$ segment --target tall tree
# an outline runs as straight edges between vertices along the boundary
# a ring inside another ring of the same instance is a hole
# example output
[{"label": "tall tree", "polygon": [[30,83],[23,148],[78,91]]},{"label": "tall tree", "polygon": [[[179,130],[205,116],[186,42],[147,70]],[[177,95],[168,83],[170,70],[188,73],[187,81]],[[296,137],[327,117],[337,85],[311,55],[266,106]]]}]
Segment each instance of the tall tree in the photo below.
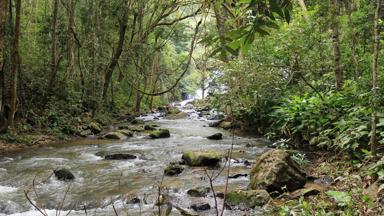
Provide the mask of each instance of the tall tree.
[{"label": "tall tree", "polygon": [[67,69],[67,76],[74,78],[75,68],[75,39],[74,34],[75,30],[75,0],[67,0],[67,4],[66,6],[68,19],[67,40],[67,62],[68,60]]},{"label": "tall tree", "polygon": [[3,98],[4,90],[4,83],[5,79],[4,75],[5,59],[5,34],[6,16],[7,4],[7,0],[1,0],[0,3],[0,125],[1,125],[5,118],[3,115],[3,102],[4,96]]},{"label": "tall tree", "polygon": [[125,5],[122,10],[122,14],[123,13],[122,17],[119,21],[119,37],[117,45],[113,53],[112,59],[111,60],[104,74],[104,83],[103,90],[102,94],[103,100],[107,101],[107,97],[108,89],[110,85],[114,69],[118,63],[120,57],[123,50],[124,43],[126,31],[128,26],[128,16],[130,5],[130,0],[125,0]]},{"label": "tall tree", "polygon": [[341,62],[340,41],[340,29],[339,31],[340,26],[339,22],[340,12],[340,0],[332,0],[332,6],[331,4],[332,12],[332,24],[331,28],[332,34],[331,33],[332,38],[333,52],[334,63],[335,83],[336,90],[341,90],[343,81],[343,71]]},{"label": "tall tree", "polygon": [[380,28],[379,23],[381,7],[381,0],[376,0],[376,6],[374,20],[373,36],[374,34],[373,43],[372,68],[372,103],[371,126],[371,136],[370,140],[371,150],[371,154],[375,157],[377,153],[377,140],[376,131],[377,115],[379,95],[378,94],[378,89],[379,87],[377,82],[378,70],[378,60],[380,48]]},{"label": "tall tree", "polygon": [[49,95],[51,91],[55,82],[57,73],[59,60],[58,59],[57,49],[58,45],[57,38],[57,28],[58,14],[58,10],[59,0],[54,0],[53,4],[52,13],[51,33],[51,71],[49,76],[47,92]]}]

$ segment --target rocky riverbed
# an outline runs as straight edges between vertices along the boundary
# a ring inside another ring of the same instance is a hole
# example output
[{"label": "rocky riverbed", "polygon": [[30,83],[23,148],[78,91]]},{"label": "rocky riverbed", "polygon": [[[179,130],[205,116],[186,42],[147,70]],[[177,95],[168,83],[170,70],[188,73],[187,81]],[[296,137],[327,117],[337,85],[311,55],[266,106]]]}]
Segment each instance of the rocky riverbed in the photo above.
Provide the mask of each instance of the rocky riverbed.
[{"label": "rocky riverbed", "polygon": [[[206,215],[215,215],[215,203],[212,189],[207,190],[200,196],[190,196],[191,189],[211,188],[207,174],[218,173],[225,164],[225,155],[231,147],[232,140],[230,132],[217,128],[207,126],[217,120],[207,120],[208,116],[191,109],[183,109],[182,113],[173,113],[168,118],[161,114],[152,114],[139,117],[138,122],[131,128],[122,128],[118,130],[129,130],[132,134],[122,132],[124,137],[120,139],[87,139],[61,145],[46,146],[41,148],[28,150],[0,158],[0,215],[41,215],[28,202],[25,196],[26,191],[31,200],[50,215],[56,215],[55,209],[62,209],[62,214],[72,209],[71,215],[85,215],[85,211],[99,215],[113,215],[113,205],[119,213],[128,211],[130,215],[151,215],[159,210],[156,203],[170,203],[174,206],[171,211],[173,215],[181,215],[184,210],[191,214]],[[230,190],[246,189],[249,183],[248,175],[256,157],[267,150],[264,139],[249,137],[239,137],[234,138],[233,158],[231,164],[229,184]],[[185,152],[209,152],[221,155],[217,165],[213,167],[189,166],[181,164],[182,169],[171,175],[164,175],[164,170],[171,164],[179,164]],[[213,183],[219,207],[222,207],[222,195],[225,185],[227,172],[225,168]],[[73,174],[74,178],[69,181],[62,181],[52,172],[63,169],[68,170]],[[254,210],[228,207],[224,215],[253,214]],[[168,130],[170,136],[156,134],[160,137],[155,137],[153,131],[158,132],[159,128]],[[207,137],[218,133],[222,134],[222,139],[207,139]],[[130,130],[141,126],[143,130]],[[166,204],[161,208],[167,208]]]}]

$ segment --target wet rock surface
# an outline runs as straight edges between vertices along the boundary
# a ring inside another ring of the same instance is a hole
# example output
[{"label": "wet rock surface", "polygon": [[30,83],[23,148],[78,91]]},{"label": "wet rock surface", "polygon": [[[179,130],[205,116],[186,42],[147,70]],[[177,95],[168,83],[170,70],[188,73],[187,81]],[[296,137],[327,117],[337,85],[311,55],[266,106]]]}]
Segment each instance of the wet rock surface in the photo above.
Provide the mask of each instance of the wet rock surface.
[{"label": "wet rock surface", "polygon": [[270,201],[271,201],[271,198],[268,192],[264,190],[249,190],[245,191],[239,191],[229,192],[227,195],[226,200],[228,205],[231,206],[238,206],[242,208],[253,208],[257,206],[262,206],[266,204]]},{"label": "wet rock surface", "polygon": [[207,136],[207,139],[216,140],[221,140],[223,138],[223,134],[221,133],[217,133],[209,136]]},{"label": "wet rock surface", "polygon": [[212,190],[208,187],[195,187],[197,188],[189,189],[187,192],[188,195],[194,197],[203,197],[207,196],[207,194]]},{"label": "wet rock surface", "polygon": [[200,203],[196,204],[192,204],[191,206],[191,210],[192,209],[195,211],[205,211],[211,209],[211,206],[207,203]]},{"label": "wet rock surface", "polygon": [[203,151],[198,151],[192,152],[194,151],[183,152],[182,158],[185,163],[190,166],[217,166],[221,160],[222,156],[220,153],[214,151],[208,152],[209,151],[201,152]]},{"label": "wet rock surface", "polygon": [[164,138],[168,138],[170,137],[170,133],[168,129],[161,129],[154,131],[149,134],[149,137],[153,139]]},{"label": "wet rock surface", "polygon": [[54,174],[58,180],[65,181],[70,181],[75,179],[75,177],[69,170],[65,169],[61,169],[57,170],[53,170]]},{"label": "wet rock surface", "polygon": [[126,160],[135,159],[138,157],[136,156],[131,154],[123,153],[125,154],[122,153],[118,154],[109,154],[104,156],[105,159],[108,160]]},{"label": "wet rock surface", "polygon": [[305,185],[306,181],[306,175],[301,169],[297,163],[291,159],[290,155],[286,151],[277,149],[275,150],[271,150],[258,157],[256,163],[254,164],[250,173],[250,183],[248,188],[255,190],[256,189],[263,189],[269,192],[283,192],[285,190],[292,191],[301,188]]}]

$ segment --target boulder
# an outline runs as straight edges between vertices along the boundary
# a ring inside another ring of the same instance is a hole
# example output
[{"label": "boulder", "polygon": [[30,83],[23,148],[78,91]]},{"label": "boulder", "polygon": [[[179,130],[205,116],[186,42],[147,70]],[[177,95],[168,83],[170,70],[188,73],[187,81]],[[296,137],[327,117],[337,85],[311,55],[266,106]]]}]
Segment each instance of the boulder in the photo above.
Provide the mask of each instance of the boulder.
[{"label": "boulder", "polygon": [[156,130],[150,133],[149,136],[154,139],[159,138],[166,138],[170,137],[170,133],[168,129],[158,129],[160,130]]},{"label": "boulder", "polygon": [[225,118],[226,117],[222,114],[215,114],[217,115],[213,115],[208,118],[208,120],[220,120]]},{"label": "boulder", "polygon": [[198,211],[203,211],[208,210],[212,207],[207,203],[199,203],[197,204],[192,204],[191,207],[193,210]]},{"label": "boulder", "polygon": [[321,192],[318,188],[314,187],[309,187],[307,188],[302,188],[295,191],[294,191],[288,195],[288,198],[293,199],[299,198],[303,196],[304,197],[312,196],[320,194]]},{"label": "boulder", "polygon": [[85,130],[81,130],[79,135],[82,137],[86,137],[92,135],[93,135],[92,131],[89,129]]},{"label": "boulder", "polygon": [[223,136],[223,134],[221,133],[217,133],[212,135],[211,135],[207,137],[207,139],[216,140],[221,140]]},{"label": "boulder", "polygon": [[122,140],[126,139],[126,136],[123,134],[119,132],[110,132],[106,134],[102,137],[106,139],[111,139]]},{"label": "boulder", "polygon": [[213,121],[208,123],[208,126],[211,127],[218,127],[222,121],[220,120],[218,121]]},{"label": "boulder", "polygon": [[217,166],[220,161],[222,157],[223,156],[219,153],[215,152],[198,152],[200,151],[192,152],[194,151],[183,152],[182,158],[185,163],[190,166]]},{"label": "boulder", "polygon": [[306,181],[306,174],[302,171],[297,163],[291,159],[290,155],[284,150],[275,149],[267,152],[261,155],[256,161],[250,172],[250,183],[247,188],[254,190],[257,189],[261,189],[266,190],[269,192],[282,192],[286,190],[291,191],[301,188],[305,185]]},{"label": "boulder", "polygon": [[167,166],[164,170],[164,174],[168,176],[174,176],[179,174],[183,172],[184,168],[184,167],[178,164],[171,164]]},{"label": "boulder", "polygon": [[245,191],[235,191],[227,193],[226,200],[226,201],[229,206],[239,206],[243,208],[253,208],[257,206],[262,206],[268,203],[271,199],[271,198],[268,192],[264,190],[249,190]]},{"label": "boulder", "polygon": [[152,125],[145,125],[144,128],[144,130],[156,130],[156,128]]},{"label": "boulder", "polygon": [[94,134],[99,134],[102,130],[102,128],[100,124],[96,122],[91,122],[90,124],[89,122],[88,129]]},{"label": "boulder", "polygon": [[236,175],[228,176],[228,178],[236,179],[242,177],[246,177],[249,175],[247,174],[234,174]]},{"label": "boulder", "polygon": [[127,129],[120,129],[122,130],[118,130],[117,132],[122,134],[128,137],[132,137],[133,136],[133,132]]},{"label": "boulder", "polygon": [[223,128],[224,129],[231,129],[232,127],[232,122],[228,121],[222,121],[221,123],[220,121],[219,127]]},{"label": "boulder", "polygon": [[210,191],[211,189],[208,187],[195,187],[197,188],[189,189],[187,192],[188,195],[194,197],[203,197],[207,196],[207,195]]},{"label": "boulder", "polygon": [[61,169],[59,170],[55,170],[53,171],[58,180],[65,181],[70,181],[75,179],[75,177],[69,170],[65,169]]},{"label": "boulder", "polygon": [[137,157],[137,156],[130,154],[123,153],[125,154],[120,153],[118,154],[112,154],[106,155],[103,157],[107,160],[121,160],[136,159]]}]

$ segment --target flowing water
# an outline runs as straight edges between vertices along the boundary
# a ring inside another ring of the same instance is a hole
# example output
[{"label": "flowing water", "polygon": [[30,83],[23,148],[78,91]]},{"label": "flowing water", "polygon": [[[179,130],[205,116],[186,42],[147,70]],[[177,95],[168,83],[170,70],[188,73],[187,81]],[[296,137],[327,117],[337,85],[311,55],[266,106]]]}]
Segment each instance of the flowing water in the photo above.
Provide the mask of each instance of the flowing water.
[{"label": "flowing water", "polygon": [[[171,137],[164,139],[147,139],[144,134],[139,134],[124,141],[110,141],[90,139],[64,144],[32,149],[5,157],[0,156],[0,215],[42,215],[29,204],[24,192],[28,192],[28,197],[49,215],[56,215],[60,212],[53,209],[62,209],[61,215],[65,215],[72,209],[69,215],[86,215],[84,207],[89,215],[114,215],[112,203],[121,216],[123,211],[133,215],[152,215],[158,208],[154,205],[158,198],[158,186],[160,182],[164,188],[161,193],[173,204],[190,211],[189,207],[195,203],[208,203],[212,206],[211,210],[197,213],[201,215],[215,215],[213,193],[204,198],[195,198],[187,195],[186,190],[199,186],[209,186],[204,169],[187,167],[180,175],[172,177],[163,177],[164,167],[171,162],[180,161],[183,151],[196,150],[212,150],[225,153],[231,148],[232,138],[228,132],[215,128],[207,127],[208,122],[205,118],[201,118],[192,110],[185,110],[190,113],[188,118],[176,120],[159,119],[153,122],[163,128],[170,129]],[[234,158],[241,159],[232,161],[230,175],[249,173],[250,167],[245,165],[242,160],[254,161],[257,155],[266,150],[265,146],[259,139],[247,137],[234,137]],[[109,161],[95,155],[97,152],[128,153],[136,155],[138,159],[122,161]],[[76,178],[73,182],[63,182],[57,180],[51,171],[61,168],[65,168],[73,172]],[[229,186],[231,190],[245,188],[249,181],[247,177],[241,177],[236,179],[229,179]],[[214,186],[217,192],[224,191],[226,170],[214,181]],[[224,133],[224,139],[216,141],[204,137],[218,132]],[[237,210],[227,210],[224,215],[243,215],[248,213]],[[140,199],[140,203],[127,204],[128,201],[136,197]],[[152,121],[153,116],[142,117],[146,121]],[[181,215],[178,211],[174,208],[171,215]],[[221,199],[217,199],[220,207],[222,204]],[[245,147],[249,144],[254,147]]]}]

